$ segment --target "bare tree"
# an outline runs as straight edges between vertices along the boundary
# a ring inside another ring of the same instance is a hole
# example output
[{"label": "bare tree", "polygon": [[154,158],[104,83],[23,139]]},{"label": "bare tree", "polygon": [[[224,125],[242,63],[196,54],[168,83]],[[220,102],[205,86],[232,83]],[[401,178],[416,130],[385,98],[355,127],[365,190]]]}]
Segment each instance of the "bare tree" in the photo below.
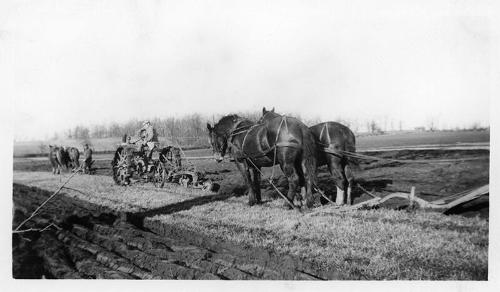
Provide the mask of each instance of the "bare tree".
[{"label": "bare tree", "polygon": [[47,153],[47,150],[48,146],[42,142],[40,142],[39,146],[38,144],[39,152],[42,154]]},{"label": "bare tree", "polygon": [[370,123],[369,121],[369,132],[372,134],[383,134],[384,132],[380,127],[378,123],[374,120],[373,119]]}]

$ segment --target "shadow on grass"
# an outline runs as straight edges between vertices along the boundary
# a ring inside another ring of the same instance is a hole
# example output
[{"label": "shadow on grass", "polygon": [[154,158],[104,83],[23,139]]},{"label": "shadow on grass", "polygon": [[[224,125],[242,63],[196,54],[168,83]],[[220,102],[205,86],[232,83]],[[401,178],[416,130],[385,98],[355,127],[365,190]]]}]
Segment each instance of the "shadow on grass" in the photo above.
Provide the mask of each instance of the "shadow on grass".
[{"label": "shadow on grass", "polygon": [[472,217],[479,216],[480,218],[489,219],[489,196],[483,196],[470,201],[466,202],[449,209],[444,212],[445,215],[459,214],[466,217]]},{"label": "shadow on grass", "polygon": [[126,217],[128,222],[144,230],[144,219],[148,217],[152,217],[158,215],[166,215],[190,209],[193,207],[202,205],[207,204],[212,202],[221,201],[225,200],[231,197],[238,197],[244,195],[245,191],[245,187],[237,187],[230,191],[226,191],[211,195],[203,196],[172,204],[149,210],[140,212],[127,212]]}]

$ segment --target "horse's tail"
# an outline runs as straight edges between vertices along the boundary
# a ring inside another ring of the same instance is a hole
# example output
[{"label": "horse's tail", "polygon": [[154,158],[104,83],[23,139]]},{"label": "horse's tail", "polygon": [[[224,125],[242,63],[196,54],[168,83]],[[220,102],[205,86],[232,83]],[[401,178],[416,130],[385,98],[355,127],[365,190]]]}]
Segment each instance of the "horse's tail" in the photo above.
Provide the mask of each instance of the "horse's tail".
[{"label": "horse's tail", "polygon": [[78,149],[74,147],[72,147],[70,151],[70,159],[76,166],[78,169],[80,166],[79,160],[80,156],[80,153]]},{"label": "horse's tail", "polygon": [[63,166],[68,167],[67,164],[68,163],[66,158],[65,151],[63,148],[64,147],[59,147],[56,151],[56,161],[58,165],[62,167]]},{"label": "horse's tail", "polygon": [[50,145],[48,157],[50,162],[53,167],[57,167],[57,160],[55,151],[53,147],[51,146]]},{"label": "horse's tail", "polygon": [[352,153],[352,154],[356,153],[355,139],[355,135],[351,131],[348,135],[347,143],[346,144],[345,151],[349,153],[344,153],[344,157],[349,165],[350,166],[355,169],[360,169],[360,160],[357,158],[350,155],[348,154]]},{"label": "horse's tail", "polygon": [[[348,165],[351,166],[352,169],[355,169],[360,170],[361,168],[360,164],[360,160],[358,158],[350,156],[348,156],[344,154],[344,158],[345,158]],[[351,152],[355,152],[353,151],[348,151]]]},{"label": "horse's tail", "polygon": [[306,172],[308,172],[304,174],[306,178],[310,182],[312,186],[316,186],[317,157],[316,159],[317,150],[317,146],[313,135],[310,130],[306,128],[307,129],[304,133],[303,138],[303,160]]}]

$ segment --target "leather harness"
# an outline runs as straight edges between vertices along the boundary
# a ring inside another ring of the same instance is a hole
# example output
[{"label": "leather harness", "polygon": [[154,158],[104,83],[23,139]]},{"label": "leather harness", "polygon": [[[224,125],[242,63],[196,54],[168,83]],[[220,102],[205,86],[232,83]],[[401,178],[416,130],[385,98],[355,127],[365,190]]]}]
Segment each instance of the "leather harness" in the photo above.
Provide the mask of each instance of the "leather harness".
[{"label": "leather harness", "polygon": [[[263,153],[247,154],[243,149],[245,142],[250,130],[263,124],[256,124],[251,126],[247,129],[235,133],[233,132],[242,128],[238,126],[245,120],[240,120],[235,124],[234,128],[229,135],[231,137],[227,141],[228,145],[238,150],[241,154],[241,156],[236,158],[258,158],[266,156],[270,152],[274,150],[278,147],[285,147],[300,148],[299,144],[292,142],[278,142],[279,134],[284,123],[288,132],[288,126],[286,120],[286,116],[282,116],[278,129],[275,142],[273,146],[272,146]],[[245,133],[242,143],[240,147],[233,143],[234,136]]]},{"label": "leather harness", "polygon": [[[323,152],[334,155],[341,158],[344,157],[342,154],[337,151],[331,143],[331,137],[329,136],[328,129],[328,123],[324,123],[324,125],[321,130],[320,133],[318,141],[318,144],[323,145],[328,145],[328,147],[322,147],[320,148]],[[321,142],[321,139],[325,130],[326,130],[328,141],[326,144]]]}]

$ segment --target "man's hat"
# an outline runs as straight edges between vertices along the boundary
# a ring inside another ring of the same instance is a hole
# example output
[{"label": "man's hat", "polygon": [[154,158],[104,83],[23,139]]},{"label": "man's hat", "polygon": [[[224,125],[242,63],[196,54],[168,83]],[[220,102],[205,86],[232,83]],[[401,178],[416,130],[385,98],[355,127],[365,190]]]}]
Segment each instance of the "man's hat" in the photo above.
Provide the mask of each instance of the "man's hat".
[{"label": "man's hat", "polygon": [[149,124],[150,123],[149,120],[145,120],[143,123],[143,125]]}]

